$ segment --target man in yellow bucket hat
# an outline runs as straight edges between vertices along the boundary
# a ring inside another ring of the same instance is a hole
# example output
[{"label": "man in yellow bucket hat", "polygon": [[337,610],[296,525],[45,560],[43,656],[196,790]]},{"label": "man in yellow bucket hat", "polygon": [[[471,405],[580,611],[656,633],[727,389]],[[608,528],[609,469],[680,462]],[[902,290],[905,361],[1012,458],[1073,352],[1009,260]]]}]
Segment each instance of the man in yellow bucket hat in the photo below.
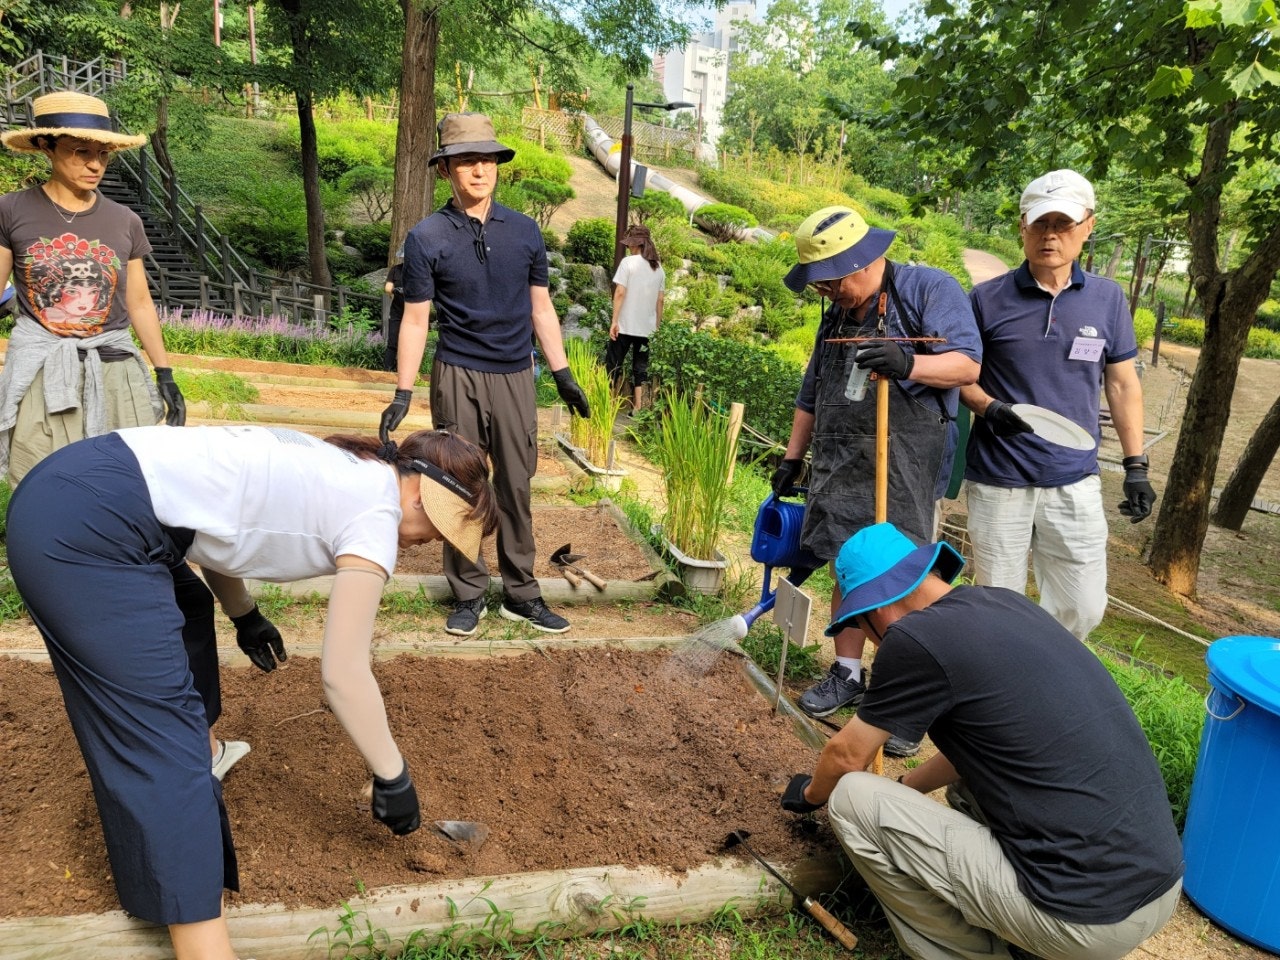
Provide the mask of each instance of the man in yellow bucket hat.
[{"label": "man in yellow bucket hat", "polygon": [[[847,537],[875,520],[876,392],[863,389],[869,372],[893,380],[889,395],[888,518],[919,543],[932,541],[936,525],[936,506],[949,478],[958,432],[954,426],[959,387],[977,381],[982,345],[968,300],[954,276],[933,267],[897,264],[885,258],[896,233],[870,226],[857,210],[835,205],[815,212],[800,225],[795,236],[799,261],[783,280],[797,294],[810,287],[828,303],[797,401],[785,457],[771,480],[775,494],[782,495],[798,481],[806,452],[813,452],[801,544],[821,560],[833,560]],[[824,717],[844,707],[856,706],[865,691],[861,660],[865,636],[854,626],[835,635],[836,659],[826,677],[799,697],[798,704],[811,716]],[[919,745],[894,738],[885,752],[909,756]],[[928,337],[939,341],[927,344],[908,341]],[[831,343],[826,341],[853,338],[855,342]]]}]

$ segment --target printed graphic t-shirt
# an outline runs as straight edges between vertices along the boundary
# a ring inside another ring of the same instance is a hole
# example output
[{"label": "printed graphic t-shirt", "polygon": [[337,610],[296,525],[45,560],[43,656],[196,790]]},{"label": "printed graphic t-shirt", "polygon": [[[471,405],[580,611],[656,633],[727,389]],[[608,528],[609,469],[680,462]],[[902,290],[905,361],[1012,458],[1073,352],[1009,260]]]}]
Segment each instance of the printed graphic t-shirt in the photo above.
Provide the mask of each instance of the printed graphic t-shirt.
[{"label": "printed graphic t-shirt", "polygon": [[126,280],[128,262],[152,251],[139,217],[129,209],[99,194],[92,208],[76,215],[69,224],[39,185],[0,197],[0,245],[12,251],[19,309],[57,336],[84,338],[127,327]]}]

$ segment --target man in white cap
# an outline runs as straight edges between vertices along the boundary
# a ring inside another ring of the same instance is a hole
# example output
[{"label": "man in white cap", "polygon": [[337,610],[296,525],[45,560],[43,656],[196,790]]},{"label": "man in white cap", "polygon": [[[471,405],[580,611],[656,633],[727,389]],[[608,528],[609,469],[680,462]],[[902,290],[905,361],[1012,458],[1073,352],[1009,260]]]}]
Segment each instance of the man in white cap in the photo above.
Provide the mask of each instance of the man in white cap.
[{"label": "man in white cap", "polygon": [[[504,586],[499,615],[545,632],[567,632],[570,622],[545,606],[534,570],[535,555],[530,482],[537,465],[537,417],[531,343],[536,336],[562,399],[573,414],[588,416],[588,401],[569,370],[558,317],[549,294],[546,249],[536,221],[494,201],[499,165],[513,160],[515,152],[497,141],[490,117],[476,113],[449,113],[438,124],[438,149],[431,159],[451,185],[452,200],[411,229],[404,242],[403,294],[405,304],[397,351],[397,391],[381,418],[381,439],[385,442],[407,413],[427,340],[429,318],[433,309],[439,334],[430,379],[433,426],[454,431],[481,447],[492,461],[501,520],[497,540],[499,571]],[[445,632],[463,637],[474,634],[487,611],[488,570],[482,558],[473,561],[446,544],[443,569],[455,597]]]},{"label": "man in white cap", "polygon": [[[796,405],[787,450],[771,481],[775,494],[783,495],[797,483],[806,452],[813,451],[801,544],[818,560],[831,561],[850,534],[875,520],[876,432],[876,390],[864,388],[869,372],[893,380],[889,395],[890,444],[887,517],[921,544],[935,538],[937,500],[945,493],[956,443],[957,387],[975,382],[981,359],[981,344],[965,294],[955,278],[938,268],[897,264],[885,258],[896,233],[872,227],[852,208],[835,206],[816,211],[795,232],[799,263],[786,275],[784,283],[797,294],[809,286],[832,305],[824,314]],[[858,703],[865,691],[861,660],[865,637],[855,625],[835,635],[835,660],[826,676],[798,699],[800,708],[819,718]],[[919,744],[893,739],[885,751],[897,756],[915,753]],[[857,342],[832,343],[827,341],[861,337]],[[924,336],[940,342],[907,342]]]},{"label": "man in white cap", "polygon": [[[965,561],[945,543],[917,546],[890,523],[862,529],[843,546],[835,563],[842,600],[827,634],[859,622],[877,644],[874,679],[856,715],[824,747],[813,773],[793,776],[780,801],[784,810],[804,816],[825,806],[832,830],[884,911],[903,952],[921,960],[1002,960],[1029,955],[1048,960],[1118,960],[1163,927],[1177,906],[1184,867],[1180,842],[1160,770],[1141,726],[1103,664],[1047,613],[1020,594],[999,588],[950,586]],[[894,780],[865,771],[890,735],[917,740],[927,733],[941,751]],[[946,787],[947,806],[925,795]]]},{"label": "man in white cap", "polygon": [[[969,438],[966,467],[969,535],[974,548],[976,583],[1025,591],[1030,550],[1042,606],[1081,640],[1102,620],[1106,605],[1106,551],[1108,534],[1097,456],[1101,392],[1105,390],[1110,414],[1121,444],[1125,471],[1124,498],[1118,509],[1135,524],[1150,515],[1156,496],[1148,478],[1148,458],[1143,449],[1143,399],[1135,361],[1138,348],[1124,293],[1113,280],[1084,272],[1076,262],[1095,225],[1095,193],[1089,181],[1072,170],[1056,170],[1032,181],[1022,193],[1020,228],[1026,260],[1016,270],[976,286],[970,296],[983,344],[983,367],[977,383],[961,389],[961,400],[979,416]],[[1095,442],[1080,450],[1037,437],[1029,424],[1012,409],[1013,404],[1031,404],[1062,415],[1087,431]]]}]

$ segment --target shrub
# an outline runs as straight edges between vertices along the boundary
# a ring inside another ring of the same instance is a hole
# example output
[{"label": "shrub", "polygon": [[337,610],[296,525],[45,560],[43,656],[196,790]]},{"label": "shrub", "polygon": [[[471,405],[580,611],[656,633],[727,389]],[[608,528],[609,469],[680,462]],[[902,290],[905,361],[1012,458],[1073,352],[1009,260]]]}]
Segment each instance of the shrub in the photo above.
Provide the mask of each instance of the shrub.
[{"label": "shrub", "polygon": [[6,150],[0,156],[0,195],[22,189],[42,180],[48,169],[48,165],[40,155],[14,154]]},{"label": "shrub", "polygon": [[394,169],[384,166],[361,165],[350,169],[341,176],[338,182],[339,187],[359,201],[370,222],[380,222],[385,220],[392,210],[394,178]]},{"label": "shrub", "polygon": [[260,183],[252,193],[245,191],[239,196],[240,208],[229,220],[228,231],[233,245],[278,273],[307,263],[306,211],[301,184]]},{"label": "shrub", "polygon": [[349,227],[344,233],[344,242],[358,250],[366,260],[379,263],[386,263],[390,251],[392,231],[390,222],[379,222]]},{"label": "shrub", "polygon": [[560,251],[563,247],[563,242],[560,237],[554,230],[544,227],[542,231],[545,246],[548,252],[553,252]]},{"label": "shrub", "polygon": [[642,197],[631,199],[629,205],[630,218],[634,223],[649,224],[661,220],[674,220],[685,221],[688,215],[682,202],[668,192],[657,190],[647,190]]},{"label": "shrub", "polygon": [[739,401],[746,403],[744,419],[757,431],[784,443],[790,433],[795,401],[803,374],[804,366],[789,361],[760,345],[734,342],[698,332],[685,322],[672,321],[662,323],[650,341],[652,375],[666,387],[691,392],[702,384],[706,400],[722,406]]},{"label": "shrub", "polygon": [[584,263],[567,263],[564,269],[563,274],[565,281],[565,291],[571,300],[579,301],[585,293],[591,289],[594,281],[591,266]]},{"label": "shrub", "polygon": [[[347,171],[360,166],[393,167],[395,151],[395,126],[376,121],[354,119],[342,121],[330,121],[316,125],[317,149],[321,178],[335,185]],[[290,151],[296,168],[300,168],[300,137],[296,117],[284,122],[281,144]]]},{"label": "shrub", "polygon": [[759,224],[757,218],[747,210],[730,204],[718,203],[706,205],[697,209],[694,214],[694,221],[719,241],[739,240],[744,231]]},{"label": "shrub", "polygon": [[726,243],[717,247],[717,252],[725,258],[735,288],[748,297],[750,301],[774,308],[795,309],[796,295],[785,286],[782,279],[796,261],[796,251],[793,242],[776,240],[753,243]]},{"label": "shrub", "polygon": [[509,182],[521,182],[527,179],[536,179],[565,184],[571,179],[572,167],[565,158],[542,147],[538,144],[519,137],[504,134],[499,137],[503,143],[515,150],[515,156],[512,161],[500,167],[500,178]]},{"label": "shrub", "polygon": [[325,249],[326,259],[335,284],[342,284],[353,278],[358,278],[365,270],[365,263],[363,258],[346,253],[341,247],[330,246]]},{"label": "shrub", "polygon": [[520,188],[526,196],[529,208],[527,212],[543,228],[548,227],[550,219],[563,204],[575,196],[573,189],[566,184],[539,178],[527,178],[519,181]]},{"label": "shrub", "polygon": [[565,253],[570,260],[598,265],[610,269],[613,264],[615,249],[615,225],[612,220],[601,218],[588,218],[576,222],[568,232],[565,245]]}]

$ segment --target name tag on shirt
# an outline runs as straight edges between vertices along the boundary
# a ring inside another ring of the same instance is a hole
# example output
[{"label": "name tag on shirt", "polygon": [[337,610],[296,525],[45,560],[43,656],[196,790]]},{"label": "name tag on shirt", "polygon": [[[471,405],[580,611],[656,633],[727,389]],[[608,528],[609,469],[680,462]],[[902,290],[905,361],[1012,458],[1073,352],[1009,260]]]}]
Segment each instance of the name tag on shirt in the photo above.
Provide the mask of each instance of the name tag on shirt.
[{"label": "name tag on shirt", "polygon": [[1105,340],[1101,338],[1094,338],[1078,336],[1074,339],[1069,355],[1069,359],[1090,362],[1098,362],[1102,359],[1105,346]]}]

